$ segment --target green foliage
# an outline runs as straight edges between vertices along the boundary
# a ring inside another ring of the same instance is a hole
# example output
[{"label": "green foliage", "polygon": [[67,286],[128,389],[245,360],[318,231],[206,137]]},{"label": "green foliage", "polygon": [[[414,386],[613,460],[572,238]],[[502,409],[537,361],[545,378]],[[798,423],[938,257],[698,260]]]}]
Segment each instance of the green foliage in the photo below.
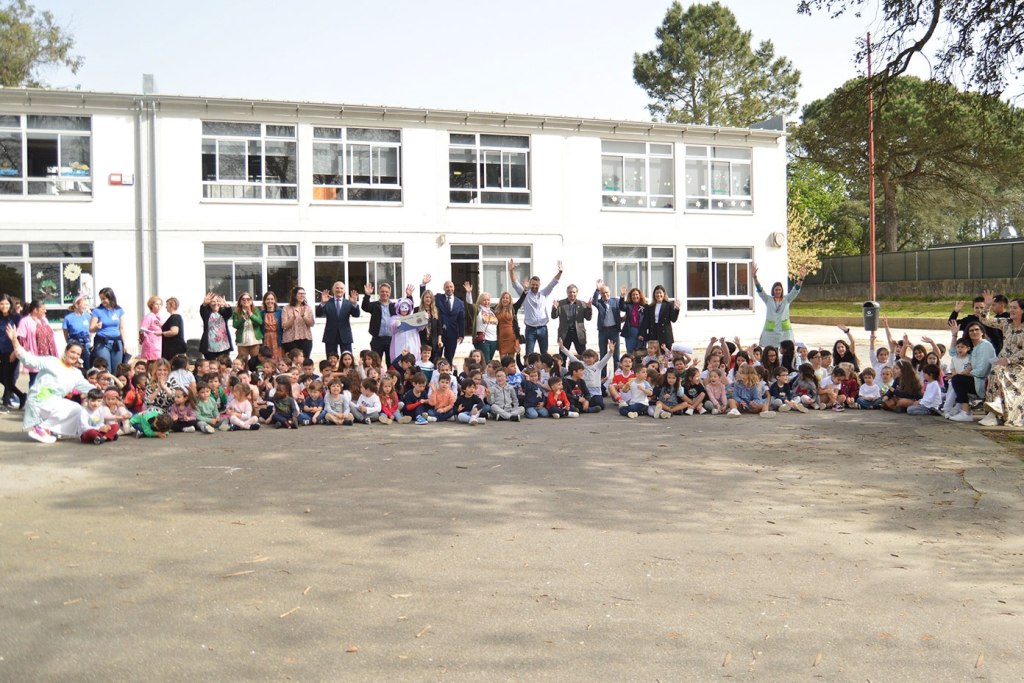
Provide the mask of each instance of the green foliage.
[{"label": "green foliage", "polygon": [[669,8],[661,25],[655,32],[660,44],[653,50],[642,54],[634,54],[634,79],[654,101],[647,107],[653,117],[669,122],[744,127],[776,115],[790,114],[796,110],[796,95],[799,84],[799,73],[786,58],[776,56],[771,41],[764,41],[754,50],[751,45],[752,33],[740,28],[733,13],[719,3],[695,4],[684,10],[677,0]]},{"label": "green foliage", "polygon": [[[884,93],[876,95],[875,146],[876,158],[875,173],[881,218],[880,229],[885,252],[951,240],[965,223],[982,213],[1018,209],[1023,176],[1019,160],[1024,149],[1024,114],[994,97],[962,92],[949,85],[904,76],[888,82]],[[794,136],[798,157],[815,162],[823,168],[841,175],[848,183],[851,198],[867,202],[867,127],[866,82],[855,78],[828,96],[807,106]]]},{"label": "green foliage", "polygon": [[[865,8],[879,29],[873,33],[874,62],[881,66],[875,78],[876,84],[882,85],[905,73],[912,59],[919,54],[926,57],[929,68],[936,79],[949,83],[958,82],[967,88],[994,95],[1001,94],[1007,83],[1007,75],[1015,78],[1024,66],[1024,3],[1018,0],[858,0],[799,0],[798,11],[808,15],[819,9],[834,18],[849,12],[859,16]],[[860,63],[866,61],[867,47],[863,43],[856,54]]]},{"label": "green foliage", "polygon": [[7,87],[38,87],[43,85],[37,74],[41,68],[53,65],[63,65],[76,74],[83,63],[83,58],[72,54],[75,39],[55,22],[52,13],[48,11],[39,12],[25,0],[10,0],[6,6],[0,7],[0,85]]}]

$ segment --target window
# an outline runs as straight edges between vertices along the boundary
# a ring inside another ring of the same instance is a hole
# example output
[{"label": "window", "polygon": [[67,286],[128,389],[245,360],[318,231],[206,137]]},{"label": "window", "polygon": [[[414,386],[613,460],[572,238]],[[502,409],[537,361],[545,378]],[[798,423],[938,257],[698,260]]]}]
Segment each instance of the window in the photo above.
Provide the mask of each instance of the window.
[{"label": "window", "polygon": [[[463,245],[451,244],[451,257],[452,280],[455,284],[457,296],[465,298],[464,282],[472,284],[474,301],[482,291],[489,292],[495,301],[505,290],[514,293],[508,273],[508,259],[514,259],[517,266],[517,277],[521,283],[525,283],[532,275],[531,266],[532,247],[527,245]],[[549,281],[544,281],[541,286],[546,286]],[[440,284],[435,288],[440,290]]]},{"label": "window", "polygon": [[297,199],[296,170],[296,127],[292,125],[277,125],[257,123],[204,122],[202,124],[202,163],[203,197],[210,199],[248,199],[293,200]]},{"label": "window", "polygon": [[450,138],[449,163],[450,181],[450,204],[461,204],[529,205],[530,201],[529,180],[529,150],[530,140],[529,136],[451,133]]},{"label": "window", "polygon": [[696,146],[687,145],[686,150],[686,208],[693,210],[752,212],[753,208],[751,184],[751,149]]},{"label": "window", "polygon": [[401,130],[314,127],[313,158],[313,199],[360,202],[401,202]]},{"label": "window", "polygon": [[665,287],[667,298],[674,298],[675,268],[675,249],[670,247],[625,246],[605,246],[603,257],[603,278],[610,289],[612,296],[618,296],[623,286],[629,289],[638,288],[649,297],[654,287],[659,284]]},{"label": "window", "polygon": [[349,291],[356,289],[362,296],[366,283],[373,283],[375,294],[383,282],[391,285],[393,295],[401,296],[404,292],[402,259],[405,248],[400,244],[316,244],[314,248],[314,277],[315,287],[319,290],[329,290],[334,282],[341,281],[345,283]]},{"label": "window", "polygon": [[257,300],[267,291],[273,291],[282,303],[288,300],[292,288],[298,284],[298,254],[296,245],[282,244],[222,243],[204,243],[206,290],[222,295],[229,302],[236,302],[239,294],[247,291]]},{"label": "window", "polygon": [[674,165],[672,144],[616,141],[602,141],[602,205],[607,208],[670,209],[674,207]]},{"label": "window", "polygon": [[89,117],[76,116],[0,115],[0,196],[91,197],[92,191],[91,160],[91,121]]},{"label": "window", "polygon": [[0,244],[0,292],[19,297],[25,304],[36,299],[47,303],[47,317],[52,321],[61,321],[69,306],[81,295],[86,295],[91,306],[96,304],[93,274],[93,245],[89,243],[10,243]]},{"label": "window", "polygon": [[751,276],[752,249],[731,247],[692,247],[687,249],[687,311],[753,310]]}]

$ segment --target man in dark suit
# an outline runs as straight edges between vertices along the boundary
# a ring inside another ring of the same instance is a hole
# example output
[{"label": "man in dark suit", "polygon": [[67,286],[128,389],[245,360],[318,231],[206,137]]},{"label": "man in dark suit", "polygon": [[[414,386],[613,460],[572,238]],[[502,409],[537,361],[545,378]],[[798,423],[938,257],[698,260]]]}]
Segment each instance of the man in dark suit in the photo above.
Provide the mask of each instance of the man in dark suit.
[{"label": "man in dark suit", "polygon": [[390,366],[393,360],[390,353],[391,333],[390,318],[395,315],[395,304],[390,300],[391,288],[388,283],[381,283],[377,301],[371,302],[370,297],[374,290],[374,286],[368,282],[364,287],[364,295],[361,306],[362,310],[371,314],[369,329],[371,337],[370,349],[378,353],[386,362],[386,366]]},{"label": "man in dark suit", "polygon": [[439,312],[441,345],[444,358],[451,364],[453,361],[457,346],[463,342],[466,325],[466,316],[465,305],[455,293],[455,287],[453,281],[445,281],[443,288],[443,295],[437,296],[435,302]]},{"label": "man in dark suit", "polygon": [[315,307],[315,316],[326,318],[326,322],[322,341],[325,343],[325,355],[337,354],[341,351],[347,351],[351,353],[353,340],[350,318],[359,317],[360,313],[358,294],[354,289],[349,298],[345,296],[346,290],[345,283],[338,281],[333,284],[331,293],[325,290],[321,292],[321,302]]},{"label": "man in dark suit", "polygon": [[575,285],[569,285],[567,289],[567,298],[559,301],[552,308],[552,318],[559,319],[558,332],[558,337],[565,348],[571,349],[575,346],[575,355],[581,356],[586,348],[586,336],[585,321],[592,319],[593,309],[589,302],[577,299],[578,290]]},{"label": "man in dark suit", "polygon": [[[609,341],[614,342],[613,367],[617,365],[620,353],[620,330],[623,319],[621,303],[622,297],[610,297],[610,289],[603,279],[599,279],[592,299],[592,304],[596,310],[597,325],[599,337],[598,342],[598,349],[607,349]],[[626,288],[623,286],[621,294],[625,295]]]}]

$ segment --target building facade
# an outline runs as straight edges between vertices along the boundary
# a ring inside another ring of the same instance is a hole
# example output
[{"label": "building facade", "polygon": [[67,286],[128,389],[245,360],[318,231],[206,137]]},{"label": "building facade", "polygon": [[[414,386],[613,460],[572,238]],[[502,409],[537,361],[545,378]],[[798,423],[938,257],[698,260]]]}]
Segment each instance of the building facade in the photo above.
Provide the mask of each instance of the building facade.
[{"label": "building facade", "polygon": [[766,282],[786,279],[785,135],[778,129],[733,129],[640,122],[294,102],[12,89],[0,89],[0,290],[27,300],[46,299],[51,320],[58,320],[77,295],[112,287],[127,315],[126,330],[135,330],[148,296],[178,297],[189,337],[199,334],[198,308],[206,291],[217,291],[233,302],[243,290],[259,296],[269,288],[285,301],[293,284],[305,286],[311,297],[338,279],[361,291],[365,283],[418,284],[428,272],[436,291],[447,278],[496,295],[510,288],[505,265],[512,257],[523,277],[535,274],[548,283],[561,260],[566,268],[556,295],[573,283],[587,299],[601,277],[614,289],[638,287],[648,296],[658,283],[682,303],[676,339],[695,342],[726,333],[753,338],[764,320],[753,290],[751,264],[756,261]]}]

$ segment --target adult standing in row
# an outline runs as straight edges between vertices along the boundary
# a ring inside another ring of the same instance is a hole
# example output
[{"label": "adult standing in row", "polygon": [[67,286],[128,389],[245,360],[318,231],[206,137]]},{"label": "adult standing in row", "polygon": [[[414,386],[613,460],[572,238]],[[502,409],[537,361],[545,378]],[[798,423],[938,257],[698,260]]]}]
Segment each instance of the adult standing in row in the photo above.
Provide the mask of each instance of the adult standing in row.
[{"label": "adult standing in row", "polygon": [[179,302],[176,297],[169,297],[165,303],[168,316],[161,326],[162,334],[161,354],[162,358],[169,360],[175,356],[187,353],[187,345],[182,315],[178,314]]},{"label": "adult standing in row", "polygon": [[340,355],[340,352],[352,352],[353,336],[351,325],[351,318],[360,317],[360,311],[358,294],[354,289],[346,298],[346,287],[344,282],[338,281],[332,285],[331,293],[325,290],[321,292],[321,300],[315,310],[315,316],[326,319],[322,340],[325,346],[325,353],[328,357],[333,354]]},{"label": "adult standing in row", "polygon": [[373,283],[365,283],[364,288],[364,295],[361,306],[362,310],[370,314],[369,332],[371,336],[370,349],[386,359],[386,363],[389,367],[393,361],[390,348],[391,336],[390,318],[395,315],[394,303],[390,300],[391,288],[389,284],[383,282],[379,288],[378,301],[371,302],[370,297],[374,291]]},{"label": "adult standing in row", "polygon": [[252,296],[249,292],[243,292],[239,297],[236,307],[232,316],[232,324],[235,330],[235,341],[238,353],[238,358],[243,361],[247,361],[251,357],[257,357],[264,335],[262,314],[255,306]]},{"label": "adult standing in row", "polygon": [[147,301],[148,312],[144,315],[140,323],[140,350],[139,357],[147,362],[157,360],[162,357],[163,331],[159,314],[163,304],[162,300],[156,296],[151,296]]},{"label": "adult standing in row", "polygon": [[674,335],[672,326],[678,319],[681,307],[681,303],[679,299],[668,300],[665,288],[659,284],[653,289],[652,296],[653,301],[648,306],[647,316],[648,326],[646,336],[647,341],[658,341],[659,349],[663,346],[671,347],[674,342]]},{"label": "adult standing in row", "polygon": [[498,304],[492,309],[497,321],[497,349],[499,357],[516,356],[520,348],[520,332],[518,322],[518,309],[513,302],[511,293],[506,291],[501,294]]},{"label": "adult standing in row", "polygon": [[297,286],[292,289],[289,305],[282,311],[283,343],[283,351],[287,353],[296,348],[303,351],[305,358],[310,358],[312,351],[312,329],[315,323],[313,309],[307,302],[305,289]]},{"label": "adult standing in row", "polygon": [[593,309],[588,301],[582,301],[578,299],[578,288],[574,285],[569,285],[567,289],[567,298],[557,302],[552,308],[552,317],[559,320],[558,329],[558,338],[561,339],[565,348],[575,348],[575,354],[581,357],[586,347],[587,342],[585,322],[592,319]]},{"label": "adult standing in row", "polygon": [[620,309],[623,314],[622,330],[621,334],[625,341],[626,353],[632,353],[638,349],[642,349],[645,343],[644,339],[647,332],[647,302],[645,296],[639,289],[634,287],[629,291],[625,300],[620,300]]},{"label": "adult standing in row", "polygon": [[539,276],[531,276],[528,289],[524,288],[517,278],[515,261],[511,258],[508,263],[508,272],[513,288],[519,296],[526,293],[524,318],[527,356],[533,352],[536,345],[541,353],[547,353],[548,343],[548,334],[547,327],[549,320],[547,300],[554,288],[558,283],[563,272],[562,261],[557,262],[557,272],[552,281],[541,290]]},{"label": "adult standing in row", "polygon": [[[31,301],[28,307],[28,315],[23,316],[20,320],[17,329],[17,333],[20,344],[29,354],[38,357],[57,357],[57,349],[53,332],[46,318],[46,303],[40,300]],[[29,388],[36,382],[39,365],[26,365],[29,372]],[[76,356],[76,361],[80,361],[80,354]]]},{"label": "adult standing in row", "polygon": [[282,360],[283,354],[283,337],[282,308],[278,306],[276,294],[269,289],[264,295],[262,300],[263,338],[263,344],[270,349],[272,358],[276,361]]},{"label": "adult standing in row", "polygon": [[790,318],[790,304],[800,293],[807,268],[801,267],[799,273],[799,277],[793,289],[788,294],[784,293],[782,282],[775,282],[772,286],[770,295],[765,292],[758,279],[758,267],[756,263],[752,263],[752,271],[756,291],[758,295],[766,305],[766,320],[759,342],[762,347],[769,346],[774,346],[778,348],[783,340],[795,341]]},{"label": "adult standing in row", "polygon": [[[474,346],[481,351],[485,363],[493,359],[498,343],[498,319],[491,307],[491,295],[487,292],[481,292],[477,299],[475,307],[476,311],[475,324]],[[471,295],[467,291],[467,296]]]},{"label": "adult standing in row", "polygon": [[[17,397],[19,406],[24,407],[27,396],[16,385],[18,376],[19,363],[14,346],[5,333],[0,335],[0,381],[3,385],[3,395],[0,404],[0,413],[8,412],[12,397]],[[10,327],[17,327],[20,317],[14,310],[13,303],[10,297],[6,294],[0,294],[0,328],[5,332]]]},{"label": "adult standing in row", "polygon": [[122,362],[124,357],[123,327],[124,311],[117,303],[116,296],[111,288],[105,287],[99,291],[100,305],[92,310],[92,318],[90,324],[90,331],[95,333],[93,354],[93,358],[102,358],[107,361],[109,371],[113,373]]},{"label": "adult standing in row", "polygon": [[455,295],[455,285],[451,280],[444,282],[443,289],[444,295],[437,298],[436,303],[438,311],[440,328],[440,338],[443,356],[451,365],[458,345],[463,342],[466,325],[466,307],[459,297]]},{"label": "adult standing in row", "polygon": [[607,348],[610,341],[614,343],[613,364],[617,364],[620,354],[620,331],[623,319],[622,306],[626,292],[625,285],[621,289],[621,297],[610,298],[610,289],[603,279],[598,279],[592,301],[597,317],[598,341],[598,349]]},{"label": "adult standing in row", "polygon": [[62,328],[65,344],[75,341],[82,345],[81,363],[83,368],[87,369],[91,367],[91,355],[90,351],[91,341],[90,327],[92,317],[87,296],[80,295],[75,300],[69,313],[65,315],[62,324]]},{"label": "adult standing in row", "polygon": [[212,292],[207,292],[200,308],[200,316],[203,323],[203,332],[200,340],[199,351],[207,360],[212,360],[232,350],[232,339],[228,329],[232,314],[232,309],[221,296]]}]

